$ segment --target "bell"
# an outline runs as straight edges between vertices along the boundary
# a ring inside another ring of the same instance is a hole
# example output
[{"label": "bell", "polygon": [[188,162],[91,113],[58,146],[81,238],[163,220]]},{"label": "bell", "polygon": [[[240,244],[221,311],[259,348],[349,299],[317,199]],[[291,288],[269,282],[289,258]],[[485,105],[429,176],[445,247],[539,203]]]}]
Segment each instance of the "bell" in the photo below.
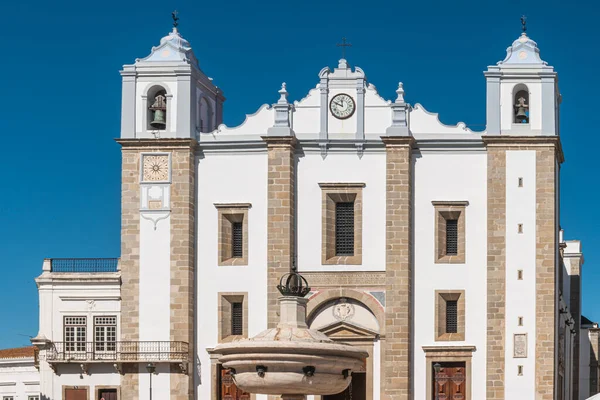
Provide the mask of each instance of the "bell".
[{"label": "bell", "polygon": [[528,116],[527,116],[525,107],[521,106],[519,106],[515,117],[517,123],[527,123],[528,121]]},{"label": "bell", "polygon": [[153,119],[150,123],[151,126],[156,129],[165,129],[166,125],[166,120],[165,116],[166,108],[166,97],[161,94],[156,95],[154,103],[148,108],[154,112]]},{"label": "bell", "polygon": [[165,111],[160,109],[156,109],[158,110],[154,110],[154,117],[150,124],[153,128],[160,129],[165,129],[166,125],[165,115]]}]

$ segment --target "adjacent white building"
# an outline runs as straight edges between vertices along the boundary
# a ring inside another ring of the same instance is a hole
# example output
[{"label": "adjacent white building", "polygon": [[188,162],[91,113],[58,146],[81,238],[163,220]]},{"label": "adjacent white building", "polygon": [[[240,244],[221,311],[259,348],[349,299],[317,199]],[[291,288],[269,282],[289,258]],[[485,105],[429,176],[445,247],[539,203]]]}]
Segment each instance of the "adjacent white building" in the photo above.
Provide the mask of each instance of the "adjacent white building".
[{"label": "adjacent white building", "polygon": [[220,400],[267,399],[263,395],[251,396],[235,388],[235,376],[220,367],[214,347],[221,342],[252,336],[277,323],[278,278],[295,267],[311,284],[308,322],[329,336],[365,349],[370,354],[362,370],[353,372],[349,392],[325,397],[320,400],[355,399],[579,400],[579,369],[580,269],[583,260],[579,242],[562,240],[559,203],[560,166],[563,161],[559,125],[560,96],[556,71],[541,59],[537,44],[524,33],[508,47],[506,58],[485,71],[487,129],[475,133],[462,122],[448,127],[422,105],[405,103],[403,83],[398,84],[396,99],[383,99],[364,71],[341,59],[335,68],[323,67],[305,97],[291,102],[284,83],[273,104],[263,106],[236,128],[222,125],[225,95],[200,68],[189,43],[174,28],[148,56],[123,67],[121,144],[123,153],[122,194],[122,253],[119,260],[46,260],[38,284],[40,296],[40,332],[33,341],[41,350],[41,394],[50,399],[203,399]]},{"label": "adjacent white building", "polygon": [[40,400],[40,378],[38,370],[38,351],[34,346],[5,349],[0,350],[0,400]]}]

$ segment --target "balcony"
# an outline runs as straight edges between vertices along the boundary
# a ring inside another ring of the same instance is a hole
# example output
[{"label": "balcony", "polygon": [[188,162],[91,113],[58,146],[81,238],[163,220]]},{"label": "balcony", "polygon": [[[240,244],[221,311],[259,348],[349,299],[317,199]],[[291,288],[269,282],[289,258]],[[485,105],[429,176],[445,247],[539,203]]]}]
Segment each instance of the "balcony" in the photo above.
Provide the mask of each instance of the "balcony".
[{"label": "balcony", "polygon": [[118,272],[119,268],[118,266],[119,262],[119,258],[53,258],[51,259],[46,259],[44,263],[45,270],[49,270],[49,272],[64,273],[109,273]]},{"label": "balcony", "polygon": [[121,365],[125,363],[146,363],[146,362],[179,364],[182,372],[187,373],[187,365],[189,361],[189,346],[187,342],[169,341],[118,341],[114,342],[50,342],[44,355],[45,359],[55,371],[57,364],[75,363],[80,364],[83,372],[87,373],[87,365],[93,363],[112,363],[119,373],[122,373]]}]

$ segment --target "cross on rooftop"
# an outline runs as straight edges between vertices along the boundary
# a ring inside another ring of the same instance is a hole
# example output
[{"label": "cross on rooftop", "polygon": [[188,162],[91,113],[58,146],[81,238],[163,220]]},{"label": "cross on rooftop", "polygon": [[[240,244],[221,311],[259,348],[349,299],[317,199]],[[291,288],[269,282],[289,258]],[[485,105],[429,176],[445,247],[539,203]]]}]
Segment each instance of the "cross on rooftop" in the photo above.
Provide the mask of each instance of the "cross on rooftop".
[{"label": "cross on rooftop", "polygon": [[173,27],[177,28],[179,19],[178,15],[178,11],[176,10],[172,12],[173,26]]},{"label": "cross on rooftop", "polygon": [[342,39],[342,43],[340,44],[336,44],[337,47],[342,47],[342,57],[343,59],[347,58],[345,56],[346,47],[352,47],[352,44],[346,42],[347,39],[344,36]]}]

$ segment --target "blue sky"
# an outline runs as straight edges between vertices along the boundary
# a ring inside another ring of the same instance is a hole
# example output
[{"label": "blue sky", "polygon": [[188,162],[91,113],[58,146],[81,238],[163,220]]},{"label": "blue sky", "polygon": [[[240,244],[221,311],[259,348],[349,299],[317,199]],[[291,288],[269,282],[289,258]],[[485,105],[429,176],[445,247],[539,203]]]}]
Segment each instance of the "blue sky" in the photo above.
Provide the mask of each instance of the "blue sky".
[{"label": "blue sky", "polygon": [[443,123],[462,122],[481,130],[485,123],[485,82],[482,71],[505,57],[505,50],[520,33],[520,15],[527,14],[530,37],[537,41],[543,58],[558,70],[563,101],[561,123],[566,162],[562,169],[562,224],[568,239],[582,239],[584,248],[583,314],[594,320],[600,320],[600,292],[593,287],[600,273],[596,267],[600,256],[596,199],[599,193],[597,186],[599,136],[595,126],[600,88],[597,71],[600,59],[596,44],[600,37],[597,20],[598,6],[591,2],[546,0],[466,1],[313,1],[282,2],[230,1],[62,1],[54,2],[26,0],[4,4],[0,18],[2,50],[0,74],[3,89],[1,134],[5,169],[0,200],[0,348],[28,344],[28,336],[38,333],[38,298],[34,278],[40,274],[43,257],[118,257],[120,250],[120,149],[113,139],[120,135],[120,67],[146,55],[171,28],[170,13],[176,7],[180,12],[180,31],[191,43],[203,69],[225,91],[225,123],[235,126],[262,104],[276,101],[281,82],[286,81],[291,99],[299,99],[318,82],[317,75],[322,66],[335,66],[342,52],[334,45],[345,35],[354,46],[346,53],[350,64],[362,67],[384,98],[392,99],[399,80],[404,82],[407,102],[423,104],[429,111],[438,112]]}]

